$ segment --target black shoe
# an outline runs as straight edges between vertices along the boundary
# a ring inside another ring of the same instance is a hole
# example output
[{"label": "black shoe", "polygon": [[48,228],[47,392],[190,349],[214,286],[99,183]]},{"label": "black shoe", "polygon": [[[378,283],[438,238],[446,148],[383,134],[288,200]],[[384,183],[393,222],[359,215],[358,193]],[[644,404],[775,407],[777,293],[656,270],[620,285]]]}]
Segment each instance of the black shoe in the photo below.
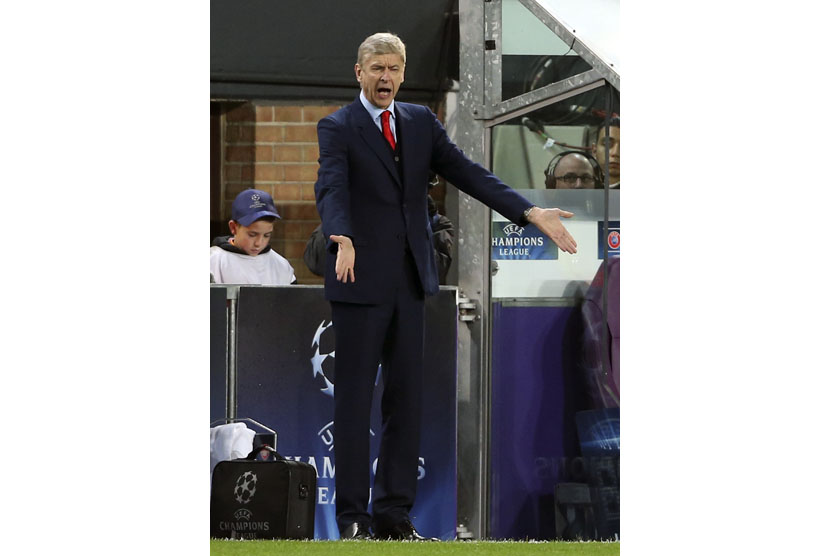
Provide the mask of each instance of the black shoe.
[{"label": "black shoe", "polygon": [[362,523],[354,522],[348,526],[342,531],[340,536],[341,540],[369,540],[373,538],[368,526]]},{"label": "black shoe", "polygon": [[437,541],[440,539],[434,538],[427,538],[419,534],[410,521],[407,519],[387,528],[377,531],[374,538],[378,540],[422,541]]}]

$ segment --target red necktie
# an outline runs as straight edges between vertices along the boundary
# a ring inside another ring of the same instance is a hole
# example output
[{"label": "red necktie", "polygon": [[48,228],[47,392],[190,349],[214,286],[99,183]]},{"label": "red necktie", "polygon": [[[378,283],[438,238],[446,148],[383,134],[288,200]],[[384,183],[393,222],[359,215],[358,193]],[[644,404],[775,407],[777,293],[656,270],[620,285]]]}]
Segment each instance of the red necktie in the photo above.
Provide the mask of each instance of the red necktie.
[{"label": "red necktie", "polygon": [[382,124],[382,128],[383,134],[386,139],[394,151],[396,145],[394,136],[390,127],[389,121],[390,115],[390,111],[387,110],[381,113]]}]

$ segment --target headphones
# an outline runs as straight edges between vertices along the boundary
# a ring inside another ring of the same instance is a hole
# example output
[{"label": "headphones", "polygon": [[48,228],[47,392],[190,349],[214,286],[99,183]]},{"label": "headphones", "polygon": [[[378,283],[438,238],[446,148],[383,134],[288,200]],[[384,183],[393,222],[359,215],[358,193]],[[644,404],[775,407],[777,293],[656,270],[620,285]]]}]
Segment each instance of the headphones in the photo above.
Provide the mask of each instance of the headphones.
[{"label": "headphones", "polygon": [[600,184],[604,183],[604,175],[598,162],[589,152],[574,150],[567,150],[559,153],[552,158],[544,172],[546,188],[552,189],[556,187],[552,187],[553,183],[548,184],[549,180],[553,180],[555,171],[562,159],[566,156],[572,154],[578,154],[583,156],[588,159],[592,167],[595,180],[595,184]]}]

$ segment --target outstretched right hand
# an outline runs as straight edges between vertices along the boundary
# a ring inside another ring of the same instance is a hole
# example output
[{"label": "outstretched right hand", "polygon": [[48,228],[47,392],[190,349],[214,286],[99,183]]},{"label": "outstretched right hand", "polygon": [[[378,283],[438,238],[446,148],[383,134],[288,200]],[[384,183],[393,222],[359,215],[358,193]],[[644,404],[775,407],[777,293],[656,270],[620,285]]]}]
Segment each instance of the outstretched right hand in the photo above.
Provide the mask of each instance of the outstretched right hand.
[{"label": "outstretched right hand", "polygon": [[338,244],[338,249],[335,266],[336,279],[346,284],[349,280],[355,283],[354,263],[355,265],[355,251],[351,239],[347,236],[331,235],[329,239]]}]

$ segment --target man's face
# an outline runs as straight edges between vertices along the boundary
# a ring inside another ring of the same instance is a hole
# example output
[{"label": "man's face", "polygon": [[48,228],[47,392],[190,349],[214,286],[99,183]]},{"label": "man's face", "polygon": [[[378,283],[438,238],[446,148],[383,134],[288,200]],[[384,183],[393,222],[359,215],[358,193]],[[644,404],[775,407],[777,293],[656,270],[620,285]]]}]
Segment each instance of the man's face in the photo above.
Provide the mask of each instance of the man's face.
[{"label": "man's face", "polygon": [[[610,182],[613,184],[620,181],[620,127],[612,126],[609,129],[608,162]],[[597,144],[594,147],[594,155],[603,170],[605,169],[605,127],[600,127]]]},{"label": "man's face", "polygon": [[385,54],[381,55],[374,55],[366,57],[362,64],[355,64],[355,74],[365,96],[373,105],[379,108],[388,108],[404,80],[404,64],[402,58],[396,54]]},{"label": "man's face", "polygon": [[257,220],[249,226],[243,226],[234,221],[230,221],[229,225],[233,238],[233,244],[247,254],[253,256],[257,255],[269,244],[273,229],[274,224],[265,220]]},{"label": "man's face", "polygon": [[594,174],[592,165],[586,157],[580,154],[568,154],[563,157],[556,166],[554,173],[555,182],[548,184],[548,188],[563,189],[591,189],[595,188]]}]

